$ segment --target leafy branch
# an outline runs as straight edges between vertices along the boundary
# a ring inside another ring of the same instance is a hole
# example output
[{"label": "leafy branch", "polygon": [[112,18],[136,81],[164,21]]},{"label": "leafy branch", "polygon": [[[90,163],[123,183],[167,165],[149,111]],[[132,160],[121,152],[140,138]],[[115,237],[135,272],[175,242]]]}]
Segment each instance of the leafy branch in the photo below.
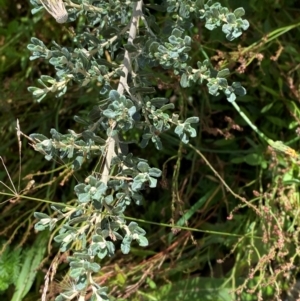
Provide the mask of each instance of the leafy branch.
[{"label": "leafy branch", "polygon": [[[228,69],[217,71],[211,68],[207,60],[197,63],[197,68],[190,66],[190,54],[192,39],[186,34],[186,29],[192,26],[191,16],[205,20],[207,28],[211,30],[224,23],[222,28],[229,40],[236,38],[248,27],[247,21],[241,19],[244,9],[236,9],[233,14],[218,3],[212,5],[210,1],[167,1],[161,7],[164,11],[178,13],[171,27],[166,25],[163,31],[159,28],[143,1],[130,1],[120,0],[112,2],[98,1],[91,4],[87,1],[68,1],[57,0],[61,6],[65,4],[69,22],[82,16],[93,32],[87,29],[77,33],[74,39],[74,47],[65,47],[53,42],[53,46],[49,48],[37,38],[32,38],[28,48],[32,53],[31,60],[42,58],[49,61],[56,71],[55,78],[43,74],[38,81],[42,87],[30,87],[28,89],[39,103],[50,93],[54,93],[57,98],[63,96],[71,83],[82,89],[89,87],[99,90],[101,101],[96,107],[96,116],[87,120],[79,116],[74,116],[74,120],[84,125],[85,129],[79,134],[69,128],[68,134],[59,133],[55,128],[50,131],[52,138],[36,133],[29,135],[34,149],[42,153],[48,161],[57,158],[68,161],[76,171],[86,162],[101,156],[103,164],[98,172],[94,170],[80,183],[75,186],[76,201],[74,206],[56,205],[50,206],[55,213],[49,214],[36,212],[35,216],[38,221],[34,228],[39,231],[59,227],[59,232],[53,239],[59,244],[61,252],[71,251],[72,255],[68,257],[73,287],[69,290],[64,291],[55,299],[59,301],[70,300],[76,297],[83,301],[88,291],[92,294],[91,300],[108,300],[107,288],[101,286],[94,280],[93,275],[101,270],[100,262],[104,258],[113,256],[116,250],[115,243],[120,240],[122,254],[129,254],[133,240],[140,246],[148,246],[146,232],[135,222],[127,223],[124,213],[127,207],[133,202],[139,206],[143,201],[143,190],[148,187],[155,188],[162,173],[159,168],[149,166],[147,160],[134,156],[122,147],[125,134],[137,130],[141,138],[139,143],[140,147],[146,147],[151,139],[157,149],[161,150],[163,146],[160,135],[173,127],[175,133],[185,145],[198,134],[194,126],[199,122],[199,117],[193,116],[181,121],[179,115],[170,113],[176,106],[166,98],[158,97],[151,78],[151,68],[157,67],[163,70],[170,70],[180,77],[180,85],[185,88],[206,81],[210,95],[217,95],[222,91],[230,102],[234,102],[237,96],[245,95],[246,91],[239,82],[229,85],[226,78],[230,74]],[[37,0],[30,0],[34,6],[33,13],[37,13],[43,8]],[[104,54],[109,52],[110,61]]]}]

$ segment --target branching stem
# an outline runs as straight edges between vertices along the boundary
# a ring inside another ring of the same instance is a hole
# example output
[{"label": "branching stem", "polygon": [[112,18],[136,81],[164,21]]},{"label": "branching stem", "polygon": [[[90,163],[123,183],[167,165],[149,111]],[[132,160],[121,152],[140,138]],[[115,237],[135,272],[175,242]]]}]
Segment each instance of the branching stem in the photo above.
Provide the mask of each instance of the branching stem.
[{"label": "branching stem", "polygon": [[[107,184],[109,177],[110,168],[112,159],[115,155],[115,148],[119,143],[119,139],[117,134],[107,138],[106,143],[107,141],[107,151],[105,159],[105,162],[102,174],[101,181],[105,184]],[[139,1],[134,3],[133,10],[132,18],[131,18],[129,31],[128,44],[132,44],[136,36],[139,22],[139,18],[141,17],[142,13],[142,5],[143,1]],[[125,76],[121,76],[117,90],[120,94],[124,94],[124,90],[129,93],[128,80],[128,74],[131,73],[132,68],[131,65],[131,60],[129,52],[126,49],[123,62],[123,66],[122,70]]]}]

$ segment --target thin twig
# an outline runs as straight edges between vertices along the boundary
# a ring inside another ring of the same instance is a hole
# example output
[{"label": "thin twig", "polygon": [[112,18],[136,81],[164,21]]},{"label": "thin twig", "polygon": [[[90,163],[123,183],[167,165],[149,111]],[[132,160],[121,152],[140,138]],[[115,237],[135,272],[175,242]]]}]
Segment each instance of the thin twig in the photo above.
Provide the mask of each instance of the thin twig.
[{"label": "thin twig", "polygon": [[240,200],[247,205],[253,209],[259,216],[261,215],[257,208],[249,202],[244,198],[233,192],[231,188],[230,188],[219,174],[212,166],[206,158],[199,150],[189,143],[188,146],[192,148],[205,162],[213,172],[219,179],[221,182],[230,193],[236,198]]},{"label": "thin twig", "polygon": [[21,133],[19,121],[17,118],[17,125],[16,129],[17,131],[17,135],[19,151],[19,168],[18,185],[18,191],[20,191],[21,172],[22,168],[22,161],[21,156],[22,148]]}]

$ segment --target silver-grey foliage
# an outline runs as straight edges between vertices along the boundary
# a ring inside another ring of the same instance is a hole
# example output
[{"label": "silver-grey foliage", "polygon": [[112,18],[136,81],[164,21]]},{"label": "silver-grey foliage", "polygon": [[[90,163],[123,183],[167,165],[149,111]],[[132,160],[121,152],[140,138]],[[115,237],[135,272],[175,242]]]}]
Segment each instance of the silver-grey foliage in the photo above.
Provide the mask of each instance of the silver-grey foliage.
[{"label": "silver-grey foliage", "polygon": [[[180,83],[183,88],[206,82],[210,94],[217,95],[222,91],[230,102],[235,101],[237,95],[243,95],[247,92],[238,82],[229,85],[226,78],[229,74],[229,70],[214,71],[207,59],[194,66],[190,65],[191,38],[187,30],[193,26],[193,20],[199,19],[204,20],[207,29],[212,30],[220,26],[230,41],[239,36],[249,25],[248,21],[242,19],[244,11],[241,7],[231,13],[229,9],[211,1],[173,0],[166,0],[160,5],[146,5],[141,1],[120,0],[108,1],[76,0],[64,0],[69,22],[82,16],[91,30],[85,29],[74,37],[75,47],[58,45],[55,41],[50,48],[37,38],[32,38],[28,48],[32,53],[31,60],[42,58],[49,61],[56,71],[56,77],[44,75],[39,79],[40,87],[28,87],[38,102],[42,101],[48,93],[54,93],[58,98],[66,93],[69,84],[85,87],[95,83],[99,86],[99,94],[103,100],[96,121],[90,122],[79,116],[74,116],[74,120],[84,125],[85,129],[79,134],[70,129],[65,135],[51,128],[51,138],[38,134],[31,134],[35,149],[44,154],[47,160],[58,157],[72,160],[74,169],[79,169],[84,162],[103,155],[104,161],[102,172],[96,175],[93,171],[85,180],[74,187],[74,191],[77,197],[75,205],[51,206],[56,214],[52,216],[42,213],[34,213],[38,221],[35,227],[39,232],[49,227],[52,231],[59,221],[60,231],[54,238],[63,253],[71,249],[73,255],[69,257],[70,269],[70,277],[75,281],[75,290],[62,292],[55,300],[70,300],[76,297],[83,301],[87,290],[92,291],[91,300],[108,300],[107,289],[100,286],[93,280],[93,274],[99,272],[100,268],[99,262],[105,257],[115,255],[115,241],[121,241],[121,251],[125,254],[129,253],[132,241],[136,241],[141,247],[148,244],[145,231],[135,222],[127,223],[124,217],[125,210],[131,203],[140,204],[143,199],[142,192],[146,185],[154,189],[161,174],[161,170],[149,166],[146,160],[135,157],[122,149],[122,134],[133,129],[141,131],[140,146],[145,147],[151,140],[159,151],[164,146],[159,134],[172,128],[184,144],[197,135],[194,125],[198,123],[198,117],[190,117],[182,121],[178,115],[169,113],[175,107],[168,99],[157,96],[155,89],[147,78],[151,73],[151,68],[156,67],[172,70],[174,74],[180,76]],[[165,12],[166,26],[160,29],[149,8]],[[34,14],[44,8],[38,0],[31,0]],[[109,52],[113,60],[109,63],[105,58],[105,51]],[[79,241],[81,248],[76,250],[71,247]],[[112,81],[118,79],[118,86],[113,88]]]}]

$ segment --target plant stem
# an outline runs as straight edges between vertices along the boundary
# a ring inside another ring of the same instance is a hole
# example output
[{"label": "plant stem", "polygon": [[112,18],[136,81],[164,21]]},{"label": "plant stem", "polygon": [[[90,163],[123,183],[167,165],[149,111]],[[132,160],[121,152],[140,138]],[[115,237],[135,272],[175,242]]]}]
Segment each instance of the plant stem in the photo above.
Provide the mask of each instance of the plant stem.
[{"label": "plant stem", "polygon": [[[119,144],[119,139],[117,133],[107,138],[106,143],[107,141],[107,152],[105,158],[105,162],[102,175],[101,180],[104,184],[107,184],[109,177],[110,168],[112,159],[115,155],[115,146]],[[128,44],[133,44],[133,40],[135,39],[140,18],[142,14],[142,1],[139,1],[133,4],[133,12],[132,17],[130,23],[129,31]],[[117,90],[119,94],[124,94],[125,89],[129,94],[128,79],[128,74],[132,71],[130,54],[126,49],[124,57],[122,71],[124,74],[124,76],[121,76]]]}]

